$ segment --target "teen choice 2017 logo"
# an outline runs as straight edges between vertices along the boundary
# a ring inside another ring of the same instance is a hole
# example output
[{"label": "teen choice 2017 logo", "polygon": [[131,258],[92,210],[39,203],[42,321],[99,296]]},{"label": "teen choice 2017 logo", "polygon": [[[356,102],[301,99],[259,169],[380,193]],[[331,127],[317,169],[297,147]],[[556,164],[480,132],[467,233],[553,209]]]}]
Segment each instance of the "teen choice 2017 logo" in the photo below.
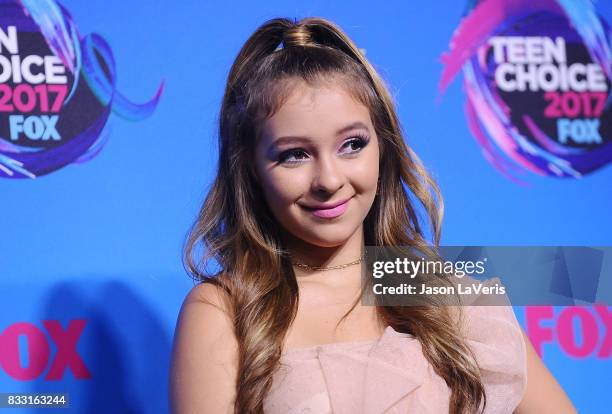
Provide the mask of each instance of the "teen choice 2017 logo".
[{"label": "teen choice 2017 logo", "polygon": [[462,69],[466,96],[465,112],[470,130],[480,145],[485,158],[507,177],[521,184],[526,183],[518,177],[528,171],[545,176],[579,178],[604,166],[612,160],[612,114],[610,90],[612,75],[610,37],[610,26],[596,13],[590,0],[483,0],[472,4],[453,35],[449,51],[441,56],[444,66],[439,91],[444,91],[458,72]]},{"label": "teen choice 2017 logo", "polygon": [[134,104],[117,91],[115,62],[109,46],[100,35],[91,34],[81,37],[70,15],[66,9],[52,0],[0,0],[0,178],[33,178],[50,173],[72,163],[80,163],[91,159],[102,149],[109,135],[104,129],[111,112],[128,120],[142,120],[153,113],[163,90],[163,81],[152,99],[144,104]]}]

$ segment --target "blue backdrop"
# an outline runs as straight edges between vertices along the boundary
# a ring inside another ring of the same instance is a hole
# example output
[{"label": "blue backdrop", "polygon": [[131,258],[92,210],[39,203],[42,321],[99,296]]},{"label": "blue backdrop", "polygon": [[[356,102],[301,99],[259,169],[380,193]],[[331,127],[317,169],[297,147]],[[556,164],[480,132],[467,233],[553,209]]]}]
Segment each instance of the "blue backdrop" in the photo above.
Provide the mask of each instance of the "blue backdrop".
[{"label": "blue backdrop", "polygon": [[[89,162],[71,165],[32,180],[0,179],[0,301],[0,331],[34,325],[46,337],[51,351],[41,375],[30,380],[16,379],[0,369],[0,391],[69,391],[74,412],[167,412],[167,374],[173,330],[182,299],[193,284],[181,266],[181,248],[186,231],[196,215],[216,168],[216,123],[226,75],[239,48],[258,25],[271,17],[323,16],[338,23],[366,54],[390,85],[408,141],[439,182],[446,203],[442,245],[612,245],[612,170],[609,165],[581,179],[561,179],[529,175],[529,186],[520,186],[503,177],[486,161],[468,128],[463,110],[465,94],[457,78],[439,101],[440,60],[466,7],[461,1],[415,2],[384,2],[276,1],[239,3],[186,1],[131,2],[119,1],[84,2],[63,0],[81,34],[95,32],[106,39],[115,57],[118,90],[135,102],[149,101],[163,79],[167,83],[155,112],[145,120],[133,123],[111,114],[109,140],[101,152]],[[582,413],[608,412],[612,402],[612,358],[594,354],[579,358],[569,354],[555,340],[542,346],[544,361]],[[65,330],[85,320],[76,348],[91,377],[78,378],[67,368],[60,379],[47,379],[57,346],[43,321],[58,320]],[[595,8],[607,20],[612,22],[612,2],[598,1]],[[27,343],[20,339],[20,363],[28,365]],[[520,322],[526,324],[525,307],[514,307]],[[606,330],[599,320],[599,344]],[[541,322],[555,331],[554,319]],[[2,347],[6,360],[9,346]]]}]

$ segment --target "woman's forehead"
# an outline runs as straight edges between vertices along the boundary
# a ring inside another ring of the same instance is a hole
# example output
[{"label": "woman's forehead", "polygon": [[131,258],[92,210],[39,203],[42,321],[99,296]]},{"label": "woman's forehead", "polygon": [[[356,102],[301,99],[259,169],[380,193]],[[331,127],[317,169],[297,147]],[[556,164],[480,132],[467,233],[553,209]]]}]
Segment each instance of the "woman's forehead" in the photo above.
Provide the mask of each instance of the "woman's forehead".
[{"label": "woman's forehead", "polygon": [[334,83],[328,83],[316,85],[310,85],[303,83],[294,87],[291,92],[273,115],[263,120],[262,133],[270,139],[291,135],[310,136],[315,137],[319,135],[329,136],[334,135],[348,125],[361,124],[371,129],[371,122],[369,109],[354,97],[342,84]]},{"label": "woman's forehead", "polygon": [[331,73],[326,73],[322,72],[313,74],[305,78],[293,76],[289,76],[269,81],[261,90],[262,99],[259,104],[260,114],[267,118],[273,115],[289,100],[297,100],[314,99],[317,91],[324,89],[335,90],[341,93],[350,95],[354,99],[367,106],[367,86],[363,79],[359,79],[347,74]]}]

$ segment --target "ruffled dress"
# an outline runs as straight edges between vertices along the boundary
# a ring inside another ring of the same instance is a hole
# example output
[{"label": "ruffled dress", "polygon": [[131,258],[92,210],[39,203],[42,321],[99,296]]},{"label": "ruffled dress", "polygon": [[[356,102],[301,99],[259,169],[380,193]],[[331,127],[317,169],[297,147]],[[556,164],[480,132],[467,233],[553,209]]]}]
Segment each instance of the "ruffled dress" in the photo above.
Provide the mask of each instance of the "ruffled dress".
[{"label": "ruffled dress", "polygon": [[[333,343],[286,350],[281,357],[281,368],[274,374],[272,386],[264,401],[264,412],[268,414],[322,414],[441,413],[449,413],[450,389],[425,357],[420,343],[414,336],[398,332],[389,326],[379,339],[366,341]],[[512,413],[522,399],[527,385],[526,346],[512,307],[508,306],[467,306],[463,308],[465,325],[464,335],[479,364],[487,398],[486,413]]]}]

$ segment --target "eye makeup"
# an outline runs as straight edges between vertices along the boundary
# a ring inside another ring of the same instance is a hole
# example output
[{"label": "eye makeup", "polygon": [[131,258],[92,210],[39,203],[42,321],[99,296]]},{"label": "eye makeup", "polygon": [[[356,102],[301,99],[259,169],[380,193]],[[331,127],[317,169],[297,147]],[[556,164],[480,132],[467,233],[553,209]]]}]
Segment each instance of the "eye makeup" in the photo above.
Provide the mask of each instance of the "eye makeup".
[{"label": "eye makeup", "polygon": [[[275,157],[278,164],[298,164],[303,162],[304,157],[308,155],[306,149],[299,147],[278,152],[280,153]],[[342,153],[345,155],[352,155],[359,152],[368,145],[370,138],[364,133],[356,133],[345,140],[340,148],[343,148],[349,146],[354,146],[351,152]],[[290,160],[291,156],[299,160]]]}]

